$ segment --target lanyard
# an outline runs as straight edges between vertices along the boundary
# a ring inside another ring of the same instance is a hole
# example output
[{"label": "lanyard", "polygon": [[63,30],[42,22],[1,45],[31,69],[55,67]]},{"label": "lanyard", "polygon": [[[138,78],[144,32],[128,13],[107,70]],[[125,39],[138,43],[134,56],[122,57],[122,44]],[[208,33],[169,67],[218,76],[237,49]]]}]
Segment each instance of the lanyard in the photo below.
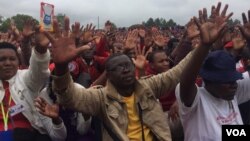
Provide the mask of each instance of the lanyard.
[{"label": "lanyard", "polygon": [[10,95],[8,106],[7,112],[5,114],[3,103],[1,103],[1,107],[3,119],[4,125],[4,130],[7,131],[8,129],[8,125],[9,111],[9,106],[11,103],[11,97]]}]

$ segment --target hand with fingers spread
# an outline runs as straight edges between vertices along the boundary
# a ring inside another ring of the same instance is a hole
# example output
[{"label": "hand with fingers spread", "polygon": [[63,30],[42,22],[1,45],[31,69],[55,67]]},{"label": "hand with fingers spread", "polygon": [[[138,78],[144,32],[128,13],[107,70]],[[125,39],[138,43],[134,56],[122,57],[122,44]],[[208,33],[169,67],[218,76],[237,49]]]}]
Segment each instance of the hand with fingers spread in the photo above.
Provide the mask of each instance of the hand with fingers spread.
[{"label": "hand with fingers spread", "polygon": [[53,26],[55,30],[55,32],[59,32],[60,33],[55,33],[56,37],[54,37],[50,34],[47,32],[45,32],[45,34],[50,41],[52,45],[52,56],[53,60],[56,65],[66,65],[66,67],[68,63],[75,58],[84,51],[91,48],[89,47],[91,46],[86,45],[76,48],[75,41],[76,40],[69,36],[69,34],[68,29],[70,28],[65,26],[69,26],[69,18],[67,17],[65,17],[64,22],[65,20],[64,32],[62,35],[59,29],[58,21],[55,19],[53,23]]},{"label": "hand with fingers spread", "polygon": [[230,15],[226,15],[227,9],[228,9],[228,5],[225,5],[225,6],[220,14],[221,4],[221,3],[220,1],[217,5],[216,9],[215,6],[212,6],[211,10],[211,14],[210,19],[211,21],[217,24],[217,26],[221,25],[227,21],[233,14],[233,13],[228,14]]},{"label": "hand with fingers spread", "polygon": [[5,42],[9,39],[10,35],[9,33],[2,33],[1,35],[0,42]]},{"label": "hand with fingers spread", "polygon": [[227,16],[225,16],[228,5],[226,5],[221,15],[220,14],[216,14],[216,17],[218,17],[218,19],[222,19],[223,20],[219,20],[209,21],[207,17],[207,11],[205,7],[202,12],[200,9],[199,14],[199,21],[195,16],[195,22],[199,29],[200,30],[201,42],[203,45],[207,45],[209,46],[216,41],[222,32],[222,31],[226,25],[226,21],[234,14],[232,13],[231,13]]},{"label": "hand with fingers spread", "polygon": [[71,37],[76,39],[80,39],[81,34],[82,36],[83,31],[83,27],[82,25],[81,27],[79,22],[75,22],[75,24],[72,24],[71,28],[72,30]]},{"label": "hand with fingers spread", "polygon": [[35,24],[34,21],[30,20],[26,20],[28,21],[25,21],[23,28],[22,35],[24,39],[30,39],[30,38],[33,34],[34,32],[35,34],[34,28]]},{"label": "hand with fingers spread", "polygon": [[138,43],[138,30],[134,30],[129,32],[128,33],[125,43],[125,50],[128,49],[132,49],[136,48],[136,47]]},{"label": "hand with fingers spread", "polygon": [[248,10],[248,21],[247,18],[245,14],[246,13],[242,13],[243,25],[244,26],[239,25],[240,30],[242,34],[246,39],[249,43],[250,41],[250,10]]},{"label": "hand with fingers spread", "polygon": [[141,47],[138,45],[135,49],[136,58],[132,58],[133,61],[136,67],[137,68],[141,70],[144,69],[147,62],[146,58],[149,53],[152,52],[152,48],[150,48],[146,53],[146,50],[145,45],[142,50]]},{"label": "hand with fingers spread", "polygon": [[155,44],[160,47],[164,47],[165,43],[165,40],[163,35],[158,31],[154,31],[153,34],[153,39]]},{"label": "hand with fingers spread", "polygon": [[93,36],[95,28],[96,27],[91,25],[93,24],[88,25],[90,24],[87,24],[86,28],[84,28],[82,36],[81,41],[83,44],[86,44],[94,40],[96,37]]},{"label": "hand with fingers spread", "polygon": [[38,97],[34,100],[34,104],[37,109],[39,113],[45,116],[49,117],[53,119],[55,119],[59,117],[59,108],[58,104],[54,104],[50,105],[45,99],[41,97]]},{"label": "hand with fingers spread", "polygon": [[[191,106],[197,94],[197,88],[195,84],[197,76],[202,65],[210,49],[209,47],[212,47],[212,45],[218,38],[222,33],[222,32],[226,25],[227,20],[232,16],[232,13],[226,16],[226,10],[228,6],[229,5],[226,5],[222,13],[223,14],[219,14],[219,10],[217,10],[216,14],[215,14],[218,18],[219,19],[223,19],[222,21],[218,20],[209,20],[207,16],[207,11],[204,7],[204,9],[199,11],[199,21],[195,16],[194,18],[196,25],[197,25],[200,32],[201,44],[199,47],[194,50],[193,55],[187,64],[184,68],[180,79],[180,97],[182,102],[187,106]],[[219,5],[217,9],[221,6],[218,4]],[[213,13],[215,13],[214,10],[213,8]]]},{"label": "hand with fingers spread", "polygon": [[17,47],[18,45],[17,41],[15,40],[14,35],[9,33],[4,33],[6,34],[2,34],[0,40],[0,42],[7,42]]},{"label": "hand with fingers spread", "polygon": [[11,20],[10,27],[9,26],[10,34],[13,34],[14,35],[14,39],[17,40],[20,38],[20,33],[16,26],[15,22],[13,21],[15,20]]}]

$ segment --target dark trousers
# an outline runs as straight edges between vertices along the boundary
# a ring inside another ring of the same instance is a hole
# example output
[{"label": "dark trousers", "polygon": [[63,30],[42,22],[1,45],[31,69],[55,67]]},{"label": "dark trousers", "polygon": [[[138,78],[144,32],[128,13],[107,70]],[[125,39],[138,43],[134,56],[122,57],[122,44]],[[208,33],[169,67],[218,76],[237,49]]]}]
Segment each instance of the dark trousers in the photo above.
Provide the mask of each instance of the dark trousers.
[{"label": "dark trousers", "polygon": [[250,109],[249,111],[250,104],[250,100],[246,102],[239,105],[239,108],[242,118],[244,124],[250,125]]},{"label": "dark trousers", "polygon": [[48,135],[44,134],[40,134],[39,132],[35,130],[31,130],[23,128],[15,128],[13,132],[13,141],[52,141]]}]

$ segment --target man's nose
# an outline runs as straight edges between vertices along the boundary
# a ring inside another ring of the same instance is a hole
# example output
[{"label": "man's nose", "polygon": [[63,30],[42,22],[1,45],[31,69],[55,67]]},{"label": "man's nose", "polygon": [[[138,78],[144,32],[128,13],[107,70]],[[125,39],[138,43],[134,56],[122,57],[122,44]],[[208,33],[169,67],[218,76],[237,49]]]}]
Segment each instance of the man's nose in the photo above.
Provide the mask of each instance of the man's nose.
[{"label": "man's nose", "polygon": [[10,59],[6,59],[4,62],[5,65],[7,65],[11,64],[11,60]]},{"label": "man's nose", "polygon": [[124,66],[123,69],[123,73],[126,73],[130,71],[130,68],[126,66]]},{"label": "man's nose", "polygon": [[163,64],[164,65],[166,66],[169,65],[169,61],[164,61]]}]

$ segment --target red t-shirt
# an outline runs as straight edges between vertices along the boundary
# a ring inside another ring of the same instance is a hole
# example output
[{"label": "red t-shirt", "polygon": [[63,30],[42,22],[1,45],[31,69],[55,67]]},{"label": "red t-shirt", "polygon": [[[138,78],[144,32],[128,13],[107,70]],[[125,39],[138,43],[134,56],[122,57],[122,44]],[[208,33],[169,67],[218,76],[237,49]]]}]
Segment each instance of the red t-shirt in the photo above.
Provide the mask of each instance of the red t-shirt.
[{"label": "red t-shirt", "polygon": [[[159,100],[162,106],[164,112],[165,111],[169,111],[169,110],[172,105],[176,100],[175,94],[175,90],[171,90],[173,91],[167,91],[166,94],[159,98]],[[150,68],[149,64],[146,68],[146,75],[155,75],[158,73],[156,72]]]}]

